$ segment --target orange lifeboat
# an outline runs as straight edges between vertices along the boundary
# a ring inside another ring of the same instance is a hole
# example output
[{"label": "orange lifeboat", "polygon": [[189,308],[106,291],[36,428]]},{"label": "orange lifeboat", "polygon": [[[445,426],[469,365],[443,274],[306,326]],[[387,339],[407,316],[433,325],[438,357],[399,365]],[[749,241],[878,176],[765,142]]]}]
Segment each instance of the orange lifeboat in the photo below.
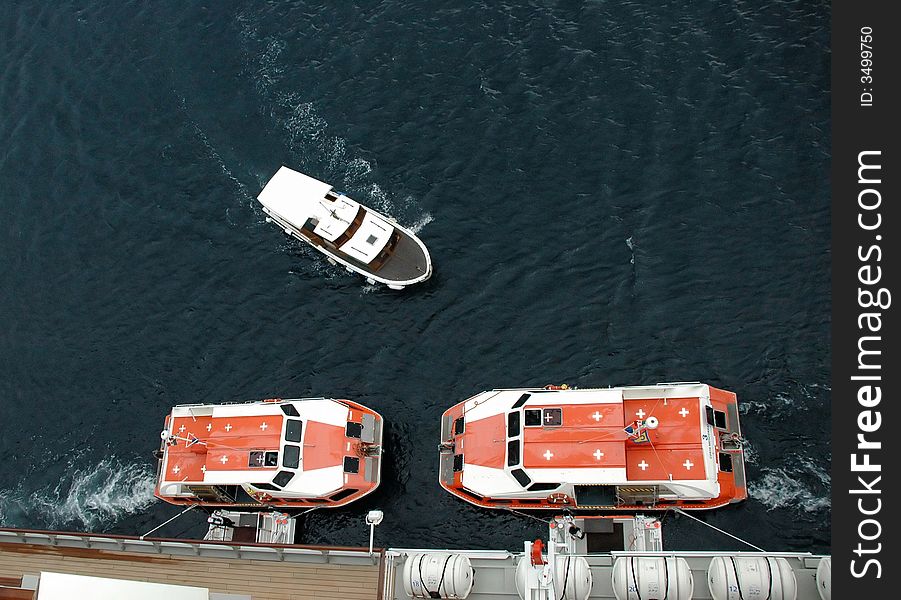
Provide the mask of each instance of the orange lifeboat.
[{"label": "orange lifeboat", "polygon": [[159,451],[155,453],[159,461],[155,496],[171,504],[252,509],[343,506],[370,493],[380,484],[382,417],[377,413],[352,401],[317,398],[295,399],[268,398],[264,400],[226,405],[183,405],[174,407],[166,418]]},{"label": "orange lifeboat", "polygon": [[747,498],[742,440],[736,394],[701,383],[676,383],[642,386],[578,390],[564,385],[486,391],[452,407],[443,414],[440,448],[440,484],[451,493],[475,505],[489,508],[623,510],[712,509]]}]

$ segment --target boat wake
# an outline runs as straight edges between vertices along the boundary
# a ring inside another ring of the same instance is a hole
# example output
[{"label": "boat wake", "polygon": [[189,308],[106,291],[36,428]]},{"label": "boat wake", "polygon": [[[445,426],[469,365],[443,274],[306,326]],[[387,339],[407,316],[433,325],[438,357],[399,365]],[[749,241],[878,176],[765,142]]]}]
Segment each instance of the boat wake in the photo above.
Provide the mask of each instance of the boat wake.
[{"label": "boat wake", "polygon": [[798,466],[790,469],[785,467],[764,467],[762,476],[749,484],[749,495],[760,502],[769,510],[789,508],[807,513],[818,513],[829,510],[831,506],[830,494],[831,484],[829,473],[809,458],[794,455],[785,458]]},{"label": "boat wake", "polygon": [[434,220],[434,217],[429,213],[425,213],[425,215],[416,221],[408,227],[413,233],[418,235],[423,228]]},{"label": "boat wake", "polygon": [[93,466],[76,465],[73,458],[63,476],[56,484],[33,490],[20,483],[16,488],[0,491],[0,525],[8,527],[27,526],[32,528],[61,529],[74,527],[78,529],[101,529],[116,522],[129,515],[142,511],[157,500],[153,494],[155,482],[154,475],[146,466],[121,462],[115,459],[108,458]]},{"label": "boat wake", "polygon": [[391,197],[373,178],[373,167],[369,161],[352,153],[345,139],[329,133],[329,124],[317,110],[307,94],[294,91],[285,65],[290,62],[281,56],[288,46],[284,40],[261,34],[251,16],[242,14],[237,17],[247,64],[245,71],[252,79],[270,117],[287,136],[292,161],[304,166],[325,181],[334,182],[338,190],[343,192],[389,217],[395,218],[403,224],[412,220],[414,224],[410,229],[415,233],[434,219],[428,212],[424,214],[410,195],[401,201]]}]

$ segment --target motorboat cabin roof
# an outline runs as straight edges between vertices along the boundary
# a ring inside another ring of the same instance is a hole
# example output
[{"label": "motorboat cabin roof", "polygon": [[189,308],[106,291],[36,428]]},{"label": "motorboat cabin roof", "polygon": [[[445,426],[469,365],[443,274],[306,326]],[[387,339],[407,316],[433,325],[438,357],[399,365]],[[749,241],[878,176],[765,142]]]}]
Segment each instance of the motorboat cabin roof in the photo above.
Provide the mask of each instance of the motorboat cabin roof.
[{"label": "motorboat cabin roof", "polygon": [[[306,505],[310,500],[327,499],[336,505],[346,498],[356,499],[378,486],[380,469],[381,417],[363,406],[347,401],[318,398],[295,400],[272,400],[240,404],[175,406],[167,418],[162,440],[157,496],[172,503],[197,503],[220,506],[240,504],[239,499],[266,503]],[[239,488],[247,494],[237,494]]]},{"label": "motorboat cabin roof", "polygon": [[[483,392],[445,412],[442,424],[441,484],[460,497],[484,506],[520,499],[537,508],[550,507],[557,503],[610,508],[633,505],[626,501],[631,498],[640,505],[678,503],[688,508],[709,508],[746,497],[741,446],[735,395],[703,384],[666,384],[602,389],[508,389]],[[559,502],[547,501],[552,494]]]},{"label": "motorboat cabin roof", "polygon": [[431,274],[431,261],[424,244],[411,232],[390,219],[333,190],[333,186],[282,165],[257,197],[268,215],[282,226],[287,233],[305,241],[349,269],[362,274],[373,280],[395,287],[401,287],[426,280]]}]

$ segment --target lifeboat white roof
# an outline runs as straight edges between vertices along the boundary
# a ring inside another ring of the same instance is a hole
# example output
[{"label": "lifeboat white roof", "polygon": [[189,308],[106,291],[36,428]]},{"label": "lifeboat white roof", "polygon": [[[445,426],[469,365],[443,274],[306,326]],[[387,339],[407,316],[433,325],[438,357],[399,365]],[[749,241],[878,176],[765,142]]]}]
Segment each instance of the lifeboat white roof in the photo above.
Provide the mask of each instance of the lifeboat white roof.
[{"label": "lifeboat white roof", "polygon": [[[161,487],[171,484],[199,484],[236,485],[259,482],[271,483],[279,470],[284,470],[284,451],[289,420],[300,421],[303,438],[292,443],[299,449],[297,464],[288,467],[294,475],[289,484],[282,486],[285,492],[312,495],[322,495],[341,488],[346,480],[342,464],[343,455],[350,450],[344,435],[344,428],[351,416],[351,408],[330,399],[283,400],[277,403],[252,403],[221,405],[183,405],[172,408],[169,424],[170,430],[177,438],[177,442],[166,449],[160,479]],[[293,406],[297,416],[286,415],[280,408],[287,404]],[[263,464],[267,452],[277,458],[277,463]],[[260,466],[252,464],[256,457]]]},{"label": "lifeboat white roof", "polygon": [[[713,427],[705,421],[705,407],[709,406],[709,385],[690,383],[601,389],[541,390],[528,389],[492,390],[478,394],[464,402],[465,431],[461,437],[463,460],[462,484],[471,491],[490,496],[521,495],[524,487],[511,475],[514,469],[525,470],[532,483],[601,484],[664,484],[688,497],[713,497],[719,492],[714,454]],[[633,443],[623,429],[632,423],[649,416],[659,419],[659,426],[651,433],[651,443]],[[511,438],[507,416],[514,412],[517,424]],[[532,423],[518,416],[525,413],[535,413],[540,421]],[[508,456],[515,449],[515,459]]]}]

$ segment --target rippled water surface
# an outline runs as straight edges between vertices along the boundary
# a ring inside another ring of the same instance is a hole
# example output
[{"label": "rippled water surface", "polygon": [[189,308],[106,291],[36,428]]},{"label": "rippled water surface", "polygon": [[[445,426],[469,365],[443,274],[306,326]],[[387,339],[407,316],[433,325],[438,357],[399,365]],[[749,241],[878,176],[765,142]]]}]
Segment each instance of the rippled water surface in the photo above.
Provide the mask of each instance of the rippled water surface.
[{"label": "rippled water surface", "polygon": [[[517,547],[544,527],[530,518],[476,509],[442,491],[436,481],[439,416],[446,407],[483,389],[565,382],[584,387],[695,379],[738,392],[748,445],[750,500],[701,517],[767,549],[825,549],[830,541],[829,50],[829,3],[797,1],[414,3],[31,1],[12,1],[0,8],[0,482],[0,523],[9,526],[143,533],[178,511],[152,498],[152,457],[164,416],[172,404],[315,395],[353,398],[380,411],[389,423],[383,484],[375,494],[343,510],[313,512],[304,521],[307,542],[360,545],[369,541],[361,518],[372,507],[387,510],[377,543],[396,546]],[[400,293],[374,288],[334,267],[266,222],[254,197],[282,163],[311,174],[417,229],[431,251],[436,271],[430,282]],[[678,515],[669,515],[664,528],[669,548],[735,547],[734,542]],[[164,535],[201,535],[202,515],[188,514],[159,532]]]}]

